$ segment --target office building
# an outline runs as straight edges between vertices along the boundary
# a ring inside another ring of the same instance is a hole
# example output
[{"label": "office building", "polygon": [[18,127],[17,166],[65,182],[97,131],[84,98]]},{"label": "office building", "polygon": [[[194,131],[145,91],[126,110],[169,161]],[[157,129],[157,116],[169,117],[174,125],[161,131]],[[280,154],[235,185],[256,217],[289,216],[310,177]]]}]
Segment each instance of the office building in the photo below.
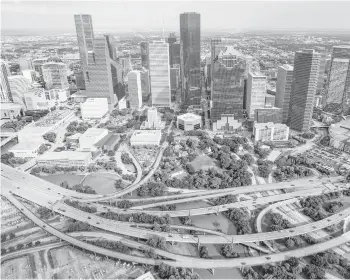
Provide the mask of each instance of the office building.
[{"label": "office building", "polygon": [[92,163],[92,157],[91,153],[88,152],[70,151],[52,152],[48,151],[36,159],[38,166],[48,166],[55,167],[53,166],[66,167],[85,167]]},{"label": "office building", "polygon": [[258,123],[266,123],[270,122],[275,123],[282,123],[282,108],[272,107],[266,107],[264,108],[259,108],[255,109],[254,121]]},{"label": "office building", "polygon": [[94,35],[91,15],[83,14],[79,14],[81,15],[74,15],[75,24],[78,44],[81,63],[81,67],[84,74],[84,78],[86,81],[86,73],[88,70],[88,52],[92,52],[94,49]]},{"label": "office building", "polygon": [[36,78],[36,75],[34,70],[22,70],[22,75],[27,79],[29,83],[34,83]]},{"label": "office building", "polygon": [[318,95],[322,94],[325,85],[326,73],[326,64],[328,56],[328,55],[324,47],[318,47],[317,46],[316,51],[320,53],[320,62],[318,79],[316,93]]},{"label": "office building", "polygon": [[288,126],[284,124],[262,123],[255,123],[254,126],[253,130],[254,140],[257,141],[263,141],[261,142],[270,141],[287,141],[289,136],[289,128]]},{"label": "office building", "polygon": [[346,46],[337,46],[333,47],[333,49],[330,66],[330,70],[328,74],[328,78],[325,95],[323,99],[323,106],[325,111],[331,112],[337,114],[342,114],[346,115],[350,114],[350,45]]},{"label": "office building", "polygon": [[79,151],[92,152],[96,152],[99,148],[98,143],[108,135],[108,130],[103,128],[96,128],[92,127],[94,128],[88,128],[84,133],[79,139]]},{"label": "office building", "polygon": [[10,102],[1,102],[1,103],[0,107],[1,119],[7,119],[12,120],[18,117],[19,116],[23,115],[23,110],[21,106],[21,105]]},{"label": "office building", "polygon": [[314,96],[315,96],[318,78],[320,55],[313,50],[304,50],[295,52],[292,88],[290,101],[288,121],[289,127],[294,130],[304,132],[309,131],[311,126],[312,116],[314,104]]},{"label": "office building", "polygon": [[108,103],[107,98],[87,98],[85,102],[80,104],[81,111],[82,117],[84,120],[89,119],[101,119],[108,111]]},{"label": "office building", "polygon": [[128,96],[130,108],[136,109],[140,109],[142,106],[142,89],[141,76],[141,72],[137,70],[132,71],[127,74],[128,79]]},{"label": "office building", "polygon": [[10,85],[10,90],[12,98],[12,101],[17,104],[20,104],[24,110],[26,108],[25,103],[24,97],[25,95],[29,90],[30,85],[26,78],[20,75],[15,75],[17,76],[12,76],[8,77],[9,87]]},{"label": "office building", "polygon": [[180,44],[178,41],[170,46],[170,66],[172,67],[176,67],[180,68],[181,61],[180,54]]},{"label": "office building", "polygon": [[147,121],[143,122],[140,129],[163,129],[165,126],[165,121],[164,123],[161,119],[161,117],[158,112],[156,107],[152,107],[148,109],[147,114]]},{"label": "office building", "polygon": [[192,113],[187,113],[177,117],[177,127],[182,130],[187,131],[200,129],[202,126],[202,117],[198,115],[196,115]]},{"label": "office building", "polygon": [[12,98],[10,86],[8,78],[8,73],[6,64],[2,61],[0,63],[0,92],[1,102],[11,102],[13,101]]},{"label": "office building", "polygon": [[123,70],[126,74],[132,70],[132,68],[131,57],[129,56],[127,57],[120,58],[121,63],[122,67]]},{"label": "office building", "polygon": [[107,98],[109,106],[113,107],[117,100],[120,100],[124,95],[118,91],[118,83],[121,82],[118,78],[118,63],[114,60],[116,56],[114,46],[114,40],[112,36],[108,35],[104,35],[102,36],[96,36],[94,40],[93,51],[88,51],[88,61],[87,65],[88,69],[86,75],[85,83],[86,87],[86,95],[90,98]]},{"label": "office building", "polygon": [[247,85],[247,96],[246,107],[247,113],[249,118],[254,118],[255,109],[257,109],[265,106],[266,86],[267,81],[267,77],[258,72],[249,72],[248,76]]},{"label": "office building", "polygon": [[143,68],[140,73],[141,77],[141,83],[142,97],[142,101],[148,101],[150,94],[150,81],[149,70],[147,70],[144,68]]},{"label": "office building", "polygon": [[12,153],[13,153],[15,157],[22,158],[35,158],[38,154],[39,147],[44,143],[41,141],[35,141],[31,140],[33,141],[24,142],[20,142],[14,146],[8,151]]},{"label": "office building", "polygon": [[68,73],[68,69],[67,65],[61,62],[57,62],[52,61],[45,63],[42,66],[42,71],[43,77],[45,84],[45,88],[49,90],[52,89],[67,89],[69,88],[68,77],[67,79]]},{"label": "office building", "polygon": [[151,84],[151,92],[152,106],[161,107],[170,107],[171,103],[170,77],[169,52],[169,45],[163,41],[155,41],[149,45],[149,56]]},{"label": "office building", "polygon": [[201,46],[200,18],[200,14],[196,13],[184,13],[180,15],[180,36],[181,70],[182,92],[182,102],[186,105],[200,105],[201,95],[201,73],[200,64],[201,60],[200,56]]},{"label": "office building", "polygon": [[179,79],[180,69],[176,68],[171,68],[170,71],[170,83],[171,89],[172,91],[176,91],[176,90],[179,86]]},{"label": "office building", "polygon": [[68,94],[67,90],[63,89],[58,89],[46,90],[42,88],[36,88],[32,87],[28,91],[24,93],[24,99],[25,105],[27,110],[47,110],[58,105],[63,102],[67,101]]},{"label": "office building", "polygon": [[142,67],[143,67],[148,70],[150,69],[149,62],[149,42],[142,42],[140,43],[141,59],[141,63]]},{"label": "office building", "polygon": [[242,124],[235,119],[233,114],[222,114],[220,119],[215,122],[213,122],[213,131],[215,132],[234,133],[238,131],[241,127]]},{"label": "office building", "polygon": [[160,144],[161,139],[162,135],[160,130],[135,130],[132,135],[130,139],[130,145],[133,146],[142,146],[146,145],[159,146]]},{"label": "office building", "polygon": [[266,92],[265,99],[265,107],[274,107],[275,103],[275,95],[274,95],[267,93]]},{"label": "office building", "polygon": [[211,84],[211,98],[210,119],[214,122],[220,119],[222,114],[234,114],[237,119],[243,118],[243,107],[245,83],[248,73],[248,64],[246,60],[246,57],[233,48],[231,40],[212,39],[211,44]]},{"label": "office building", "polygon": [[82,70],[75,70],[74,72],[75,82],[77,89],[81,90],[85,90],[86,89],[84,77],[84,74]]},{"label": "office building", "polygon": [[291,91],[293,78],[293,66],[286,64],[284,65],[279,67],[278,70],[276,88],[275,107],[282,108],[282,123],[287,123],[289,112],[289,107],[291,95]]}]

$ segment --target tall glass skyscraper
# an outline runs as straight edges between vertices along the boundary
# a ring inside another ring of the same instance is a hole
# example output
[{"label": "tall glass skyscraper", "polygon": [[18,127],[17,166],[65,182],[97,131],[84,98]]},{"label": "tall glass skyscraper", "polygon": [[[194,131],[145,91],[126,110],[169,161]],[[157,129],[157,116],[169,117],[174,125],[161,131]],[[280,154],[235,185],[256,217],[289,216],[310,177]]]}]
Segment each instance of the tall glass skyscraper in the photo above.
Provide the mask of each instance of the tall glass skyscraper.
[{"label": "tall glass skyscraper", "polygon": [[86,75],[88,60],[88,53],[89,51],[93,51],[94,41],[94,35],[91,15],[83,14],[79,14],[81,15],[74,15],[76,29],[77,37],[82,69],[86,79]]},{"label": "tall glass skyscraper", "polygon": [[342,113],[346,115],[350,114],[350,45],[346,46],[337,46],[333,47],[333,51],[331,61],[330,70],[328,76],[328,83],[326,89],[326,93],[323,99],[324,110],[329,111],[333,113],[340,114]]},{"label": "tall glass skyscraper", "polygon": [[184,13],[180,15],[180,45],[181,67],[182,95],[182,102],[186,105],[200,105],[201,97],[201,82],[200,59],[200,52],[201,50],[200,45],[201,41],[200,26],[200,14],[196,13]]},{"label": "tall glass skyscraper", "polygon": [[212,39],[211,44],[211,100],[210,119],[214,122],[220,119],[222,114],[234,114],[236,118],[242,118],[243,114],[244,87],[245,83],[244,81],[247,77],[249,69],[249,65],[245,57],[241,53],[234,49],[233,44],[230,40]]},{"label": "tall glass skyscraper", "polygon": [[93,51],[88,51],[88,62],[86,74],[86,95],[90,98],[107,98],[110,105],[111,106],[115,105],[117,95],[119,100],[124,96],[118,96],[118,63],[114,60],[116,55],[115,53],[113,37],[109,35],[104,35],[102,36],[97,36],[94,40],[94,46]]},{"label": "tall glass skyscraper", "polygon": [[293,78],[291,92],[289,111],[288,117],[289,119],[288,123],[290,128],[298,131],[305,132],[309,131],[311,126],[312,116],[314,104],[314,98],[316,91],[318,80],[320,58],[320,54],[311,49],[307,49],[295,52],[294,65]]},{"label": "tall glass skyscraper", "polygon": [[147,68],[145,69],[149,70],[149,42],[142,42],[140,43],[141,59],[141,63],[142,67]]},{"label": "tall glass skyscraper", "polygon": [[8,73],[7,68],[4,62],[0,61],[0,94],[1,102],[11,102],[13,101],[9,83],[8,78]]},{"label": "tall glass skyscraper", "polygon": [[161,107],[169,107],[171,104],[170,76],[169,53],[169,44],[162,41],[155,41],[149,45],[149,55],[151,86],[151,90],[152,106]]}]

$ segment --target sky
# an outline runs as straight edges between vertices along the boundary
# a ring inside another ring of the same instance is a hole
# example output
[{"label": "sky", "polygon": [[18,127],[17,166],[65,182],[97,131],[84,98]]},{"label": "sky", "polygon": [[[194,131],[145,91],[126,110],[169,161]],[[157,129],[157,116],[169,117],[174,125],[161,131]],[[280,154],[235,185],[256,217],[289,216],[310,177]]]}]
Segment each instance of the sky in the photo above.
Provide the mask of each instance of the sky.
[{"label": "sky", "polygon": [[40,1],[14,0],[1,0],[1,30],[32,30],[39,31],[43,30],[57,32],[75,32],[73,14],[92,14],[94,31],[123,32],[131,32],[158,31],[162,29],[179,32],[179,14],[183,12],[196,12],[201,14],[201,30],[217,31],[232,31],[244,29],[264,29],[268,30],[279,29],[302,29],[335,30],[350,29],[350,2],[343,2],[291,1],[273,2],[237,1],[233,2],[225,1],[201,1],[197,0],[187,1],[130,1],[126,0],[114,1],[79,1],[75,0],[67,1],[56,1],[52,0]]}]

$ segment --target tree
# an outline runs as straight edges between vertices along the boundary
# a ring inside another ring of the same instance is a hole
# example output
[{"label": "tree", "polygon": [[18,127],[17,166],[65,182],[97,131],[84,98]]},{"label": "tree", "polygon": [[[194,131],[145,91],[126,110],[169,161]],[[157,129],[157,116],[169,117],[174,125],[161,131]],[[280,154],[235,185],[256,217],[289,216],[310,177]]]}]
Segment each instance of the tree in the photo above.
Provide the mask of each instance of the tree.
[{"label": "tree", "polygon": [[146,244],[153,247],[162,249],[163,250],[167,250],[166,241],[164,237],[160,237],[155,235],[152,235],[147,239]]},{"label": "tree", "polygon": [[6,254],[7,250],[5,248],[1,248],[1,255],[2,255]]},{"label": "tree", "polygon": [[43,138],[48,141],[53,143],[54,142],[55,142],[57,136],[56,133],[52,132],[47,132],[47,133],[43,135]]},{"label": "tree", "polygon": [[221,251],[220,251],[223,256],[227,258],[238,258],[239,256],[239,254],[238,253],[234,251],[234,248],[232,244],[226,244],[221,247]]},{"label": "tree", "polygon": [[14,239],[16,236],[16,234],[12,232],[11,232],[9,236],[10,239]]},{"label": "tree", "polygon": [[209,252],[207,247],[205,246],[201,246],[199,252],[200,257],[203,258],[209,258]]},{"label": "tree", "polygon": [[43,154],[46,150],[47,152],[48,148],[45,144],[41,144],[38,149],[38,154]]},{"label": "tree", "polygon": [[295,246],[295,242],[292,240],[294,239],[288,238],[285,243],[286,247],[290,249],[294,247]]},{"label": "tree", "polygon": [[49,219],[52,213],[52,211],[48,208],[43,206],[41,207],[37,210],[37,213],[41,219]]},{"label": "tree", "polygon": [[125,164],[131,164],[133,162],[131,157],[130,157],[128,153],[122,153],[121,158],[122,162]]},{"label": "tree", "polygon": [[123,186],[122,179],[117,179],[119,180],[115,180],[114,185],[115,188],[118,189],[122,188]]},{"label": "tree", "polygon": [[115,155],[115,151],[113,150],[109,150],[107,154],[109,155],[107,156],[114,156]]},{"label": "tree", "polygon": [[24,246],[24,245],[20,243],[20,245],[19,243],[16,247],[18,251],[19,250],[23,248]]}]

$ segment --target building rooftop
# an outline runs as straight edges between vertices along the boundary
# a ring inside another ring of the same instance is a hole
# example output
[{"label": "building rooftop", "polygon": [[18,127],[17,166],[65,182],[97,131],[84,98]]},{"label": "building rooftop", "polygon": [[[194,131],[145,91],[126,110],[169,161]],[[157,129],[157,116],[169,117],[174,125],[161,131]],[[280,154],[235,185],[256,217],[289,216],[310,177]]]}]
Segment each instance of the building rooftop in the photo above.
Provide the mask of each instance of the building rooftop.
[{"label": "building rooftop", "polygon": [[237,56],[241,57],[242,55],[238,50],[233,47],[235,46],[226,46],[226,49],[220,52],[219,56],[221,55],[226,56],[230,55]]},{"label": "building rooftop", "polygon": [[85,132],[81,137],[88,138],[94,138],[98,136],[99,136],[109,130],[102,128],[97,128],[91,127],[93,128],[88,128]]},{"label": "building rooftop", "polygon": [[59,152],[47,152],[42,155],[38,157],[38,160],[62,160],[66,159],[73,160],[84,160],[87,158],[91,157],[91,153],[86,152],[72,151],[63,151]]},{"label": "building rooftop", "polygon": [[293,66],[288,64],[285,64],[279,67],[289,71],[293,71],[294,67]]},{"label": "building rooftop", "polygon": [[195,120],[201,120],[202,118],[201,116],[191,113],[187,113],[182,115],[181,115],[176,118],[180,119],[184,121]]},{"label": "building rooftop", "polygon": [[332,124],[329,129],[329,134],[334,140],[342,142],[346,142],[350,141],[350,118],[348,119],[347,119],[335,124]]},{"label": "building rooftop", "polygon": [[20,104],[12,103],[1,103],[1,110],[6,110],[17,109],[21,109],[21,105]]},{"label": "building rooftop", "polygon": [[21,141],[23,142],[20,142],[16,145],[11,148],[10,151],[13,150],[17,150],[15,151],[22,150],[34,150],[38,148],[43,142],[37,141],[29,142],[25,141]]}]

